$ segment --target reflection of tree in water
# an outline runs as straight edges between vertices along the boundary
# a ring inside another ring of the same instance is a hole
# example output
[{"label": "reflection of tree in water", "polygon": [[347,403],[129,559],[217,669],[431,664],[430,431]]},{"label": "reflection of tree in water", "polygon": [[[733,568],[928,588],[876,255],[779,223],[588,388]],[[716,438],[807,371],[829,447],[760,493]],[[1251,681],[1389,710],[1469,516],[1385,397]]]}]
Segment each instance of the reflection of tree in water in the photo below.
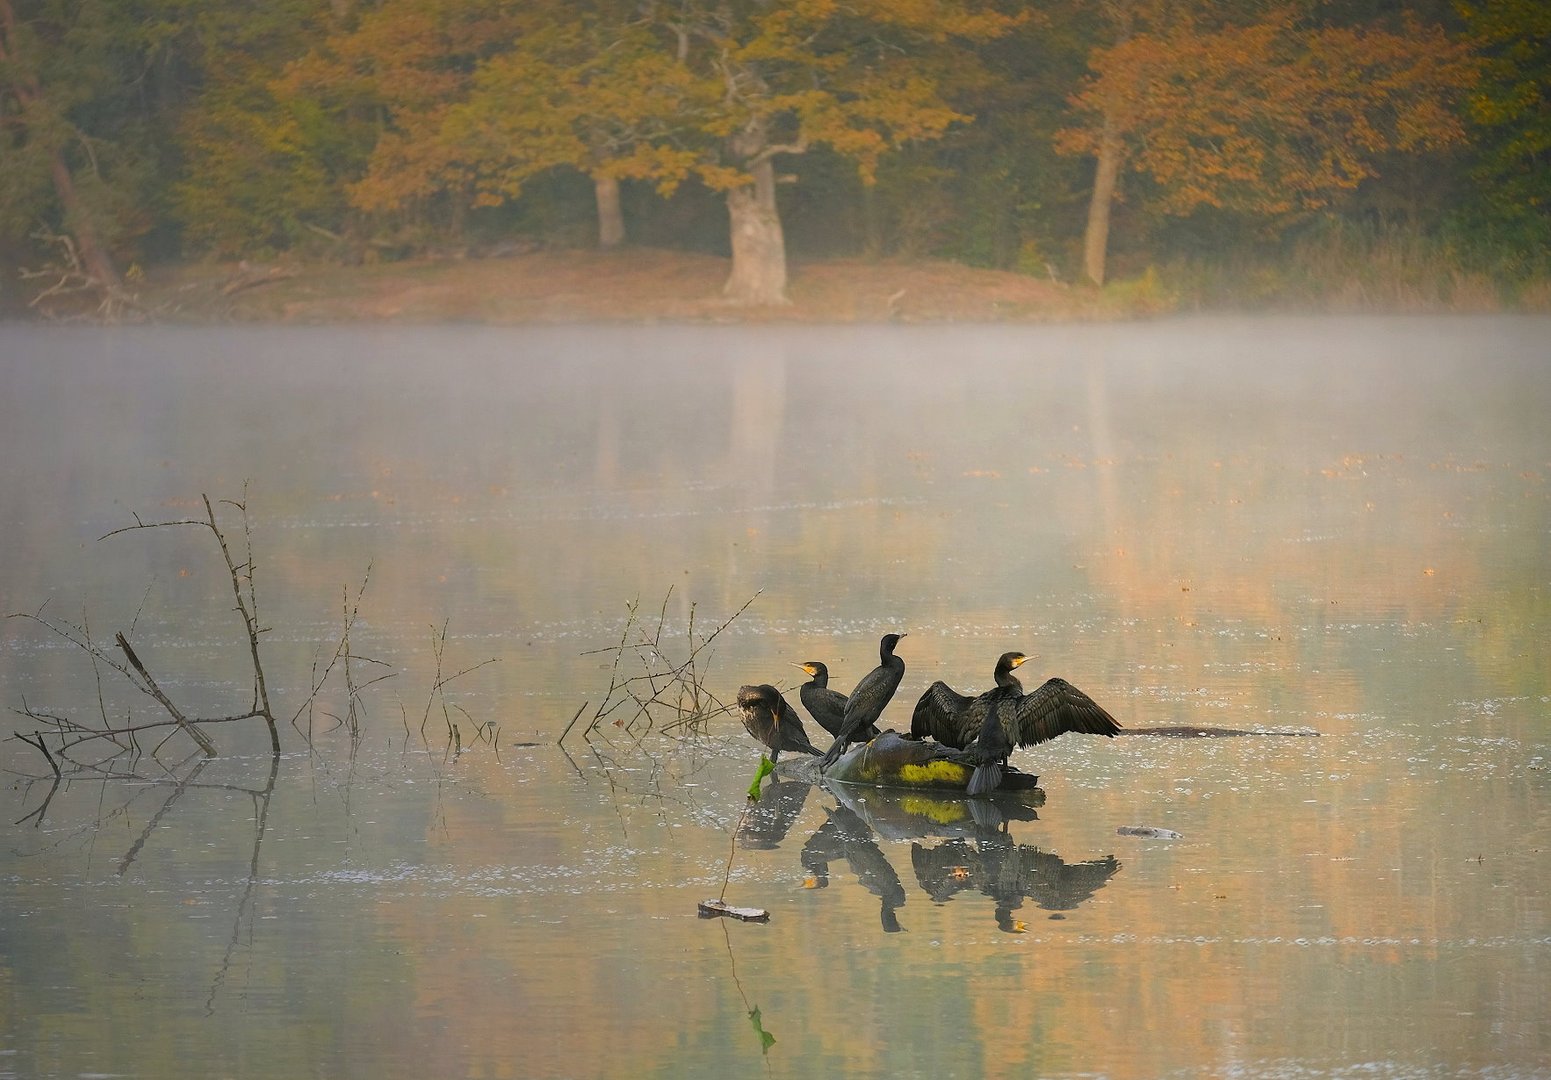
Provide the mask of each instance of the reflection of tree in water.
[{"label": "reflection of tree in water", "polygon": [[912,863],[919,885],[938,904],[948,901],[957,893],[973,889],[995,900],[998,927],[1009,932],[1023,928],[1012,915],[1028,899],[1057,918],[1089,899],[1119,871],[1121,864],[1112,856],[1071,864],[1057,855],[1030,845],[1015,844],[1006,833],[993,832],[982,835],[974,845],[964,838],[951,839],[933,847],[912,843]]},{"label": "reflection of tree in water", "polygon": [[800,858],[804,869],[808,871],[816,888],[827,888],[830,862],[843,857],[864,888],[881,898],[880,917],[884,932],[893,933],[902,929],[894,912],[906,902],[904,887],[897,873],[872,837],[872,829],[857,815],[843,805],[827,812],[827,819],[804,845]]}]

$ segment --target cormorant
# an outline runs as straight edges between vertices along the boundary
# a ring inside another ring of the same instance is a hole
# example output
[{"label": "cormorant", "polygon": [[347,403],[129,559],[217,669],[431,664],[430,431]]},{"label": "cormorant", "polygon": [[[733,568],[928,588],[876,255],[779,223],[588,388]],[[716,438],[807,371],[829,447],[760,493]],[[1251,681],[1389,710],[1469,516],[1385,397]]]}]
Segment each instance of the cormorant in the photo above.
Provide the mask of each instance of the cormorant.
[{"label": "cormorant", "polygon": [[[822,661],[808,661],[796,665],[807,673],[812,679],[800,686],[800,699],[804,707],[820,726],[832,736],[837,736],[841,729],[847,699],[846,695],[828,688],[828,669]],[[859,736],[858,741],[869,740],[879,734],[876,724],[871,726]]]},{"label": "cormorant", "polygon": [[820,753],[811,743],[798,716],[775,687],[767,684],[741,686],[736,697],[744,726],[750,734],[771,750],[770,759],[773,765],[782,750],[800,751],[817,757]]},{"label": "cormorant", "polygon": [[[983,714],[970,715],[971,708],[980,699],[958,693],[941,680],[933,682],[918,701],[912,717],[911,736],[914,740],[929,737],[942,744],[957,749],[967,748],[979,734]],[[981,697],[993,697],[1003,690],[1021,693],[1021,683],[1010,673],[1028,659],[1023,653],[1009,652],[999,657],[994,672],[994,689]]]},{"label": "cormorant", "polygon": [[906,635],[889,633],[883,636],[880,642],[880,665],[871,671],[858,682],[847,699],[839,730],[834,742],[818,764],[821,770],[832,765],[851,742],[860,741],[868,729],[873,726],[896,691],[903,677],[905,666],[902,659],[893,654],[899,640]]},{"label": "cormorant", "polygon": [[1004,766],[1013,748],[1038,744],[1070,731],[1114,737],[1121,729],[1119,724],[1087,695],[1059,677],[1052,678],[1030,693],[1023,695],[1021,683],[1011,672],[1027,659],[1022,653],[1010,652],[999,658],[996,668],[996,687],[973,700],[963,714],[960,725],[974,725],[978,733],[967,749],[976,766],[966,790],[971,796],[994,791],[1002,781]]},{"label": "cormorant", "polygon": [[977,732],[963,722],[974,698],[956,692],[942,680],[933,682],[918,701],[913,713],[909,737],[918,740],[929,737],[937,742],[955,749],[962,749],[972,742]]}]

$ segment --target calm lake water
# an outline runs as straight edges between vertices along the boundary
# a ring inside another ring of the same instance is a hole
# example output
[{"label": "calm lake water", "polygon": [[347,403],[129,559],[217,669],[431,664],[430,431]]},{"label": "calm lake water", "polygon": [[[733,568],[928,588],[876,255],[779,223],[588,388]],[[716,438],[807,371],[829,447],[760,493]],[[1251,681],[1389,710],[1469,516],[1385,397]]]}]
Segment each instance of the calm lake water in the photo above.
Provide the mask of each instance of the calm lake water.
[{"label": "calm lake water", "polygon": [[[201,765],[181,736],[136,758],[78,747],[85,770],[52,790],[42,755],[12,738],[0,743],[0,1077],[1061,1076],[1551,1076],[1551,319],[1178,320],[1116,328],[0,329],[0,604],[109,641],[123,630],[167,694],[197,716],[246,712],[252,680],[229,581],[209,534],[189,526],[100,537],[127,524],[203,517],[201,498],[247,500],[268,687],[284,722],[278,760],[259,721],[208,728],[219,754]],[[904,630],[905,681],[883,723],[903,728],[928,682],[983,689],[999,652],[1034,653],[1027,682],[1063,674],[1131,727],[1180,724],[1319,734],[1209,739],[1067,737],[1013,756],[1047,792],[1037,815],[1001,823],[960,803],[778,782],[745,814],[759,749],[725,713],[690,734],[653,717],[582,733],[606,694],[631,603],[670,661],[751,602],[696,659],[705,690],[727,701],[745,681],[797,687],[796,661],[824,659],[842,689],[874,666],[879,635]],[[159,719],[157,704],[37,622],[0,622],[0,732],[36,731],[23,709],[91,722]],[[353,605],[352,678],[362,689],[353,746],[339,670],[304,710]],[[771,911],[764,926],[696,917],[725,884],[726,900]],[[243,525],[231,505],[217,507],[241,559]],[[1131,824],[1177,831],[1173,841],[1117,834]]]}]

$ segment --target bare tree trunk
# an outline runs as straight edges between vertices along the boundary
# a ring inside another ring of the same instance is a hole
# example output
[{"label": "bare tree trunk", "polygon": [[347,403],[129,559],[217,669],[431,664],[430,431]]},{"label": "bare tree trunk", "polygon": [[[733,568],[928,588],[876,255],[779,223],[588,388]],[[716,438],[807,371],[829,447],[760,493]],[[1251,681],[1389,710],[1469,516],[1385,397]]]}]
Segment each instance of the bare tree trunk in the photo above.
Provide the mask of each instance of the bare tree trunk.
[{"label": "bare tree trunk", "polygon": [[103,290],[116,290],[122,287],[122,280],[111,258],[100,242],[89,212],[83,207],[76,190],[73,177],[61,151],[57,149],[52,154],[51,171],[57,197],[63,210],[66,230],[75,238],[85,271]]},{"label": "bare tree trunk", "polygon": [[1111,209],[1117,182],[1122,153],[1121,141],[1111,122],[1106,119],[1100,142],[1093,189],[1084,237],[1084,273],[1097,286],[1104,284]]},{"label": "bare tree trunk", "polygon": [[611,176],[593,175],[598,221],[598,244],[601,249],[608,250],[621,246],[626,240],[625,224],[620,201],[620,187],[618,179]]},{"label": "bare tree trunk", "polygon": [[732,270],[722,292],[731,302],[749,305],[783,305],[789,302],[785,294],[787,273],[783,231],[776,203],[774,170],[771,160],[767,157],[750,166],[754,182],[727,191],[732,259]]}]

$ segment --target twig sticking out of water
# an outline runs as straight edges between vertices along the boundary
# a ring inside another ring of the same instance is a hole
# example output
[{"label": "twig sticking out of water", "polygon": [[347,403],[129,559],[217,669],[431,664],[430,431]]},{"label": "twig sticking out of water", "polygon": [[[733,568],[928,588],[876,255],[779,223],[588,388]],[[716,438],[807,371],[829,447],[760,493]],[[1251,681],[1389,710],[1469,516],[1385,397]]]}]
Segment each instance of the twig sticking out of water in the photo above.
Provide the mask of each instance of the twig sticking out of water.
[{"label": "twig sticking out of water", "polygon": [[432,626],[432,649],[435,660],[435,671],[420,727],[422,740],[433,709],[438,707],[446,727],[449,740],[449,752],[453,757],[462,752],[461,731],[451,716],[454,711],[470,722],[478,738],[489,738],[493,743],[500,731],[494,724],[480,724],[464,709],[454,702],[448,702],[445,689],[451,682],[480,668],[498,662],[498,658],[485,659],[449,675],[443,675],[443,669],[449,620],[445,620],[440,627]]},{"label": "twig sticking out of water", "polygon": [[346,711],[344,717],[332,717],[338,726],[347,727],[353,746],[358,746],[361,738],[360,721],[366,710],[361,694],[372,685],[395,676],[398,672],[390,671],[378,674],[363,683],[357,683],[352,662],[360,662],[385,668],[389,666],[386,662],[354,653],[351,648],[351,633],[359,619],[361,601],[369,582],[373,564],[369,563],[352,602],[347,586],[344,590],[342,610],[343,630],[332,655],[320,672],[315,661],[308,696],[291,717],[291,726],[301,732],[300,719],[305,712],[307,719],[305,736],[310,744],[312,740],[314,708],[319,695],[336,667],[342,668],[346,691]]},{"label": "twig sticking out of water", "polygon": [[[655,625],[648,627],[641,619],[638,599],[627,604],[627,617],[617,644],[582,655],[613,655],[609,686],[582,733],[585,739],[606,720],[637,739],[657,729],[666,734],[700,734],[711,717],[732,710],[705,686],[712,643],[761,595],[757,591],[739,609],[703,637],[696,627],[696,605],[692,604],[683,642],[668,639],[666,610],[673,591],[671,586],[661,604]],[[585,701],[557,740],[563,742],[587,707]]]}]

